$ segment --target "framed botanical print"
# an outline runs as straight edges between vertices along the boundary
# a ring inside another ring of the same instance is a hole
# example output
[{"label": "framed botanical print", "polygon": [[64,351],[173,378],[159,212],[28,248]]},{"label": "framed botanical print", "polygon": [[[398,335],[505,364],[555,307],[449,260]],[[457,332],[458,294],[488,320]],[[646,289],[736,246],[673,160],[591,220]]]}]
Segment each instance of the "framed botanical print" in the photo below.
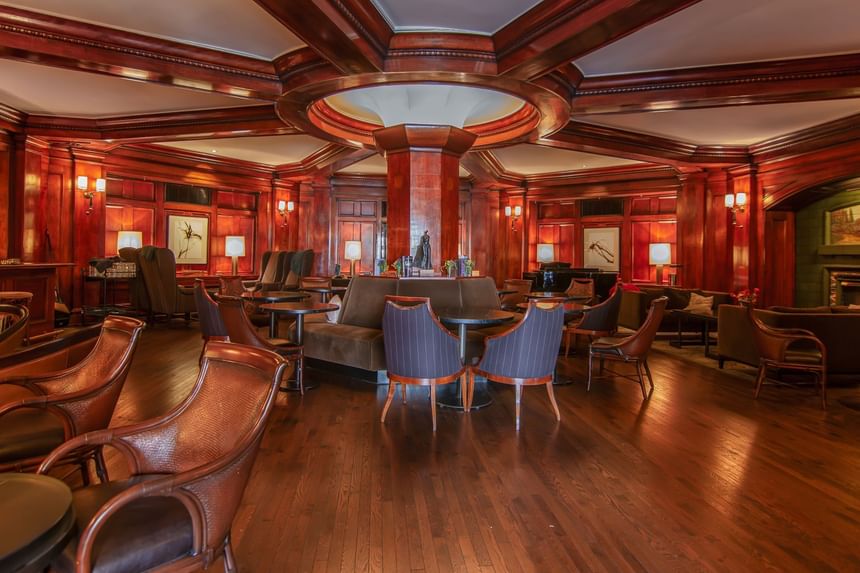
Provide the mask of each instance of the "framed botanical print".
[{"label": "framed botanical print", "polygon": [[620,227],[602,227],[600,228],[584,228],[583,233],[583,246],[584,252],[583,261],[584,267],[595,268],[606,271],[618,271],[620,255]]},{"label": "framed botanical print", "polygon": [[209,221],[208,217],[177,215],[168,215],[168,248],[174,252],[177,264],[208,264],[208,231]]}]

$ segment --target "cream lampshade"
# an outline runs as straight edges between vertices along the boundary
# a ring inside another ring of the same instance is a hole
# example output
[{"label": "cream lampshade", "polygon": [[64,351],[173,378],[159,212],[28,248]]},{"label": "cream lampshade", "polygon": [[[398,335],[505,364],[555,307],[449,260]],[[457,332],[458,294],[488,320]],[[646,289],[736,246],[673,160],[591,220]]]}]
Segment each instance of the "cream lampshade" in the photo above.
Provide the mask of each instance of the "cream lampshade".
[{"label": "cream lampshade", "polygon": [[656,265],[656,280],[657,284],[662,284],[663,278],[663,269],[664,265],[671,264],[671,243],[653,243],[649,245],[649,265]]},{"label": "cream lampshade", "polygon": [[119,231],[117,235],[117,253],[123,248],[142,248],[142,232],[138,231]]},{"label": "cream lampshade", "polygon": [[238,257],[244,257],[246,253],[245,250],[245,236],[227,236],[225,240],[225,255],[231,257],[232,257],[232,275],[238,275]]},{"label": "cream lampshade", "polygon": [[540,263],[546,263],[553,262],[555,259],[554,244],[540,243],[537,246],[537,261]]},{"label": "cream lampshade", "polygon": [[362,255],[361,250],[361,241],[350,240],[345,242],[344,258],[350,261],[350,275],[355,277],[355,261],[360,260]]}]

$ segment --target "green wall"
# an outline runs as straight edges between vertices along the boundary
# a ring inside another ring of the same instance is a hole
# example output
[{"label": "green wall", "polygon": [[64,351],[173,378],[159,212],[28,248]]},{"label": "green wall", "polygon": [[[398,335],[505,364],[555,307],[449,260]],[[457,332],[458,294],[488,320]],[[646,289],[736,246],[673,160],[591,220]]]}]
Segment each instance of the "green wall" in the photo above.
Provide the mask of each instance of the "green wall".
[{"label": "green wall", "polygon": [[827,283],[825,266],[860,266],[860,256],[823,256],[818,253],[819,247],[825,244],[825,213],[846,206],[860,203],[860,189],[839,192],[838,193],[814,203],[796,213],[796,306],[802,307],[823,305],[828,304],[829,287]]}]

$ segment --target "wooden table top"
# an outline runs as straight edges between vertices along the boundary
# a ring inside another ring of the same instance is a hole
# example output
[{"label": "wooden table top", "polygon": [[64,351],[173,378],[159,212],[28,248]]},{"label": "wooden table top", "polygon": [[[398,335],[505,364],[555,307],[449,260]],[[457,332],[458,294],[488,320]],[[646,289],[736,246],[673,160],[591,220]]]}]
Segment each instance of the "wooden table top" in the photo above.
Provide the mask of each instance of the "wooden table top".
[{"label": "wooden table top", "polygon": [[328,303],[292,302],[281,302],[261,305],[260,309],[276,313],[291,314],[295,315],[320,313],[333,311],[338,309],[339,305]]},{"label": "wooden table top", "polygon": [[501,323],[514,319],[514,314],[510,312],[494,309],[470,308],[442,308],[434,311],[438,316],[440,321],[444,323],[455,324],[464,324],[472,326],[487,326]]}]

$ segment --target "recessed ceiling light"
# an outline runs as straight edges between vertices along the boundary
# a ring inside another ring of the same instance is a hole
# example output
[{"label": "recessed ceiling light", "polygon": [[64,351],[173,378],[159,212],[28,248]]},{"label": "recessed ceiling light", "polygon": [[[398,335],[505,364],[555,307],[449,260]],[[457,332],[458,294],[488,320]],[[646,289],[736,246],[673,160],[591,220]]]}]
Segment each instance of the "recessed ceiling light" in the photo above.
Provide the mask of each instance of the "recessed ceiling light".
[{"label": "recessed ceiling light", "polygon": [[212,153],[217,153],[217,150],[216,149],[212,149],[211,152]]}]

